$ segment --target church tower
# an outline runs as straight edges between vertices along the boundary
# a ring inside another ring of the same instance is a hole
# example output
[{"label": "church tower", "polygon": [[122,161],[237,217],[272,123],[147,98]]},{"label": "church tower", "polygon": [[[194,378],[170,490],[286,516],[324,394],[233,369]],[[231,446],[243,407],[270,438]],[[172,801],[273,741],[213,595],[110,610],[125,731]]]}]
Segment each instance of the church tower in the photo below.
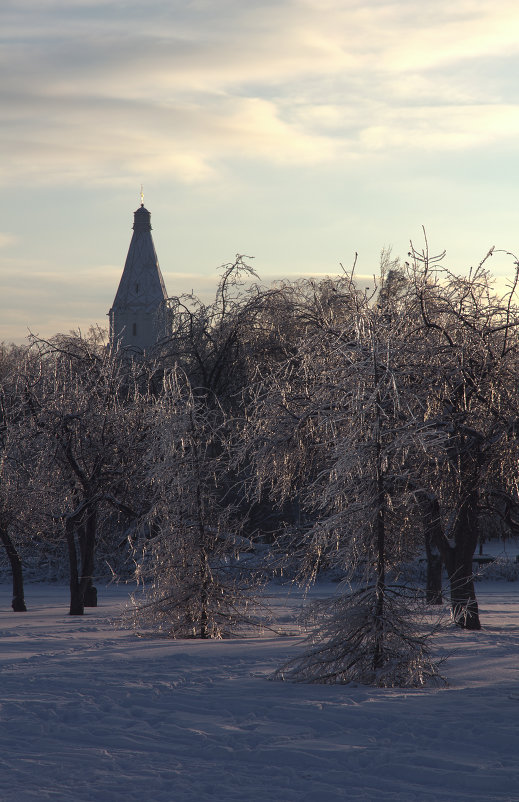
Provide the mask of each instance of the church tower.
[{"label": "church tower", "polygon": [[133,233],[119,286],[112,307],[109,312],[110,330],[110,343],[112,347],[118,343],[121,348],[137,352],[149,351],[159,342],[170,335],[170,314],[167,304],[167,293],[159,265],[151,233],[150,213],[141,202],[141,207],[134,212]]}]

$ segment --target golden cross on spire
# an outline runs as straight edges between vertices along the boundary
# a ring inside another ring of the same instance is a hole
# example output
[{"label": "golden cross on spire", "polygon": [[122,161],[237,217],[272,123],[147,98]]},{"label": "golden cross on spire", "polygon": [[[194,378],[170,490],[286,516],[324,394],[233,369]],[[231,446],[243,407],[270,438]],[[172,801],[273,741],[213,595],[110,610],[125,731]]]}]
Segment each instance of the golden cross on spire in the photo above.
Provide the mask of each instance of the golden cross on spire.
[{"label": "golden cross on spire", "polygon": [[143,185],[141,184],[140,196],[141,200],[141,206],[144,206],[144,200]]}]

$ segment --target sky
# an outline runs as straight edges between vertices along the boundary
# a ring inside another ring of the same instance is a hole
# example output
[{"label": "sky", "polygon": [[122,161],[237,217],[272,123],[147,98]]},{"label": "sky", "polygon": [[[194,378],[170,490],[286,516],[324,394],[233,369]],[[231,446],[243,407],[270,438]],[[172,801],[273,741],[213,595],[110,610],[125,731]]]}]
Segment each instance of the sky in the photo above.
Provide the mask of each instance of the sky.
[{"label": "sky", "polygon": [[[519,253],[517,182],[519,168],[519,6],[515,0],[426,0],[420,4],[405,0],[2,0],[0,11],[0,342],[23,342],[29,332],[45,337],[95,324],[105,326],[125,260],[142,184],[145,204],[151,213],[155,246],[169,295],[192,291],[208,299],[218,277],[218,267],[245,253],[262,281],[335,274],[357,260],[357,274],[364,282],[377,273],[383,247],[406,259],[410,241],[422,248],[424,227],[432,252],[447,251],[446,266],[459,273],[480,262],[490,248]],[[497,252],[488,264],[499,282],[512,275],[514,258]]]}]

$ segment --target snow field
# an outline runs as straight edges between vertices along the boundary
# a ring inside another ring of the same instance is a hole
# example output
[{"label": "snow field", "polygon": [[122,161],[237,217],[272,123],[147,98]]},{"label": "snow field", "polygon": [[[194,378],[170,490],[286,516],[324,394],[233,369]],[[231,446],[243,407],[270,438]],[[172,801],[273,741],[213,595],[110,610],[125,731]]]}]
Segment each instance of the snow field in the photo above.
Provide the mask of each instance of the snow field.
[{"label": "snow field", "polygon": [[[345,686],[309,686],[267,681],[270,673],[302,647],[300,635],[277,636],[267,630],[261,637],[227,641],[175,641],[143,637],[110,625],[129,595],[126,587],[99,588],[99,607],[78,618],[69,617],[66,586],[28,585],[26,595],[29,613],[10,612],[10,585],[0,585],[1,680],[0,691],[0,801],[5,802],[144,802],[337,802],[343,800],[418,802],[519,801],[519,612],[517,583],[478,583],[484,630],[477,634],[448,629],[437,639],[439,652],[451,655],[445,667],[449,688],[404,691]],[[292,617],[300,599],[297,593],[275,585],[268,588],[277,619],[286,633],[298,631]],[[320,587],[314,593],[331,593],[331,587]]]}]

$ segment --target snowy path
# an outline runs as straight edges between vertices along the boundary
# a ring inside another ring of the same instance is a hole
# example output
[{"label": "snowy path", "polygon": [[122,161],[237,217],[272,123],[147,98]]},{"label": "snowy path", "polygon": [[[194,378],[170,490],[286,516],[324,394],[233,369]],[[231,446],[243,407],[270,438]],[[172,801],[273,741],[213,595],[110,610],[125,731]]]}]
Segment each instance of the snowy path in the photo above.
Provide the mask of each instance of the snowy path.
[{"label": "snowy path", "polygon": [[297,649],[300,639],[275,637],[225,642],[147,640],[110,627],[109,621],[125,598],[124,588],[100,589],[100,607],[77,619],[68,616],[66,587],[34,585],[27,588],[28,614],[9,612],[9,586],[0,586],[1,679],[0,694],[0,801],[5,802],[86,802],[90,800],[116,802],[334,802],[338,800],[480,802],[519,801],[519,611],[517,582],[478,586],[486,629],[477,635],[451,631],[441,636],[442,648],[454,652],[446,668],[451,685],[448,689],[404,692],[345,687],[304,686],[270,682],[264,678]]}]

